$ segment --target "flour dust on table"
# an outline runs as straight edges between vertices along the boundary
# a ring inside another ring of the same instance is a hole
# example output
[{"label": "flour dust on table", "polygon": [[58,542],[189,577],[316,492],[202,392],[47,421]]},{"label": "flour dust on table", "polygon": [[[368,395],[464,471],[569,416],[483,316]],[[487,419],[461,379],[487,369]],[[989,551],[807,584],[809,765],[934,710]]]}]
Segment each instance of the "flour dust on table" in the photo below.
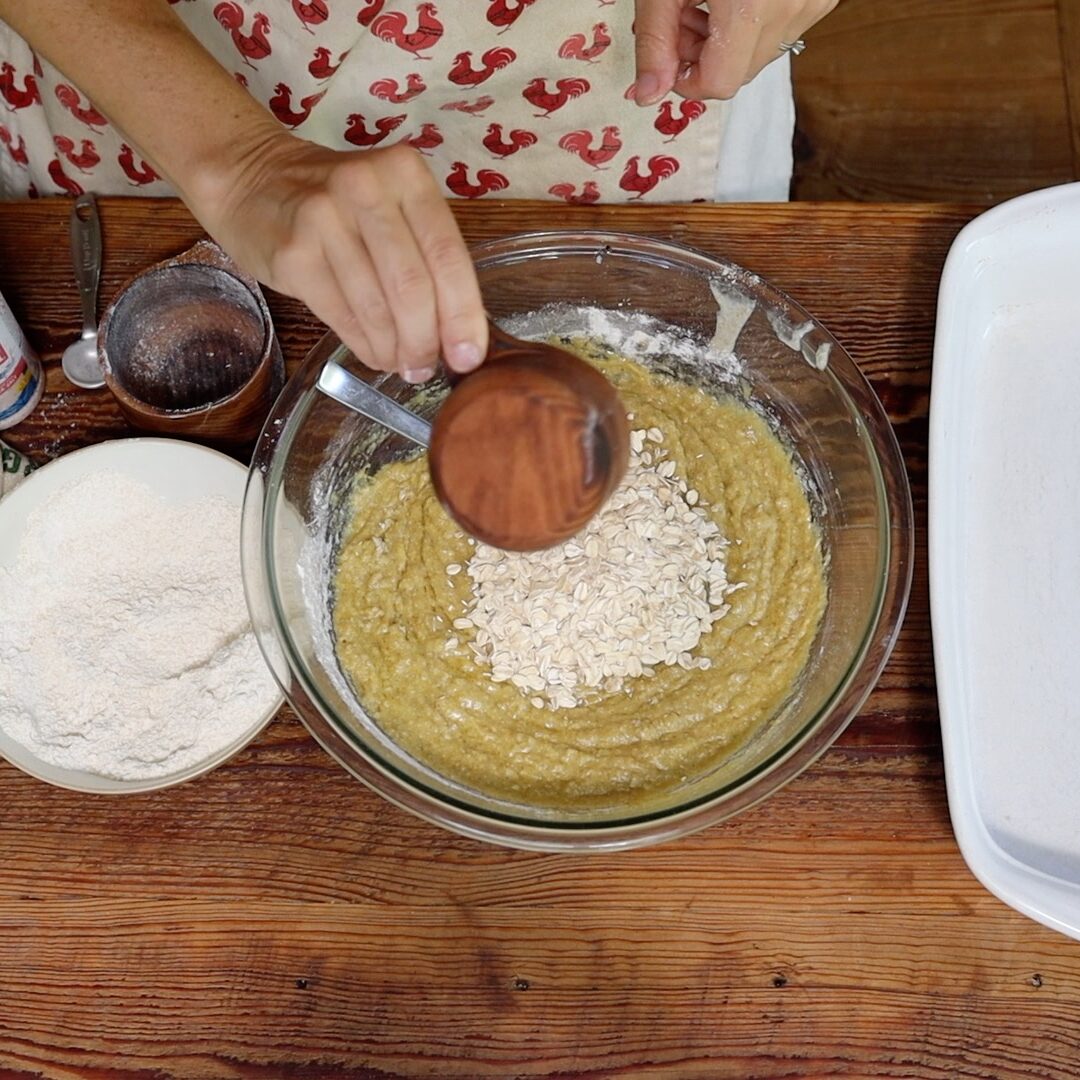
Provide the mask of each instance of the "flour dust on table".
[{"label": "flour dust on table", "polygon": [[48,764],[121,780],[141,780],[167,776],[198,765],[240,739],[257,715],[271,709],[279,694],[258,649],[243,595],[239,558],[240,509],[221,496],[204,496],[179,505],[168,504],[147,485],[117,472],[104,471],[80,478],[57,491],[31,514],[15,563],[0,572],[0,729]]}]

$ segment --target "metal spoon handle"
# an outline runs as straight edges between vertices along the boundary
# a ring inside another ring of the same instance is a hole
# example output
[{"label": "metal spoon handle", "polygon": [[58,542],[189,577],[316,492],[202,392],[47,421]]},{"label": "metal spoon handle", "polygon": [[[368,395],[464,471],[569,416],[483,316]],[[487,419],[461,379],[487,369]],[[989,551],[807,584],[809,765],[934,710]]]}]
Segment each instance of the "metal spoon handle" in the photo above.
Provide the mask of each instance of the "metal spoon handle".
[{"label": "metal spoon handle", "polygon": [[331,398],[425,448],[430,444],[431,424],[353,375],[331,359],[325,363],[317,383],[318,389]]},{"label": "metal spoon handle", "polygon": [[97,298],[100,275],[102,249],[100,225],[95,199],[90,192],[79,196],[74,203],[70,220],[70,241],[76,280],[79,290],[84,324],[83,329],[84,336],[95,332],[97,324]]}]

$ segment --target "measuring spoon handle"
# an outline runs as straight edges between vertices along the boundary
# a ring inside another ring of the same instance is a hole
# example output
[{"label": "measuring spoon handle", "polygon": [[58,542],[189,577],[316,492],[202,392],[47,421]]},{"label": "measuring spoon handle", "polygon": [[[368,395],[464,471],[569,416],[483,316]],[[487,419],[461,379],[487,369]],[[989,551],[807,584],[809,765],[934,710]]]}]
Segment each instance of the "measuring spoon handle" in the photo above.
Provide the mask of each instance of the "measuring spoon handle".
[{"label": "measuring spoon handle", "polygon": [[83,329],[84,337],[97,331],[97,299],[101,266],[102,248],[100,223],[94,196],[90,193],[84,193],[75,200],[70,218],[70,241],[76,280],[80,295],[84,325]]},{"label": "measuring spoon handle", "polygon": [[428,422],[363,381],[356,378],[332,359],[325,363],[316,385],[320,391],[333,399],[425,448],[430,444],[431,426]]}]

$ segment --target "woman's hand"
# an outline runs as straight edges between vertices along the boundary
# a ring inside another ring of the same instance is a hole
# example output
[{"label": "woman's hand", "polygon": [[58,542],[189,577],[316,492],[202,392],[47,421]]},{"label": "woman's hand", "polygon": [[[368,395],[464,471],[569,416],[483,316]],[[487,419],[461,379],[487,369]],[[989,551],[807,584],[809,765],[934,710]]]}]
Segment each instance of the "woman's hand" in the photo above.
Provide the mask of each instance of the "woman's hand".
[{"label": "woman's hand", "polygon": [[455,371],[470,371],[481,363],[487,349],[487,324],[472,261],[446,201],[418,152],[405,146],[361,152],[328,150],[276,129],[242,151],[235,162],[184,193],[190,207],[210,233],[245,270],[274,289],[303,301],[368,367],[396,371],[410,382],[421,382],[432,376],[440,354]]},{"label": "woman's hand", "polygon": [[366,364],[420,381],[431,375],[440,352],[451,368],[462,372],[479,365],[487,350],[487,325],[472,262],[444,197],[417,152],[406,146],[362,152],[342,152],[318,147],[287,132],[231,76],[190,33],[164,0],[0,0],[0,16],[80,87],[170,183],[206,229],[241,266],[264,284],[304,301]]},{"label": "woman's hand", "polygon": [[635,32],[637,52],[636,100],[639,105],[652,105],[673,90],[681,96],[694,99],[730,99],[770,62],[782,56],[781,43],[793,43],[836,6],[837,0],[705,0],[636,0]]}]

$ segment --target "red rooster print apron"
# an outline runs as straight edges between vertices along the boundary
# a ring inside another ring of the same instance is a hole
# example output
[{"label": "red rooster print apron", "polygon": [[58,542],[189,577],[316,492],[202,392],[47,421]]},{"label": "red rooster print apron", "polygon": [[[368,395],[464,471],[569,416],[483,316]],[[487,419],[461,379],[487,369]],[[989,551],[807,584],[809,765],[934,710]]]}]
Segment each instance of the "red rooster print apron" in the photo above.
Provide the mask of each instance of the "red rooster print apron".
[{"label": "red rooster print apron", "polygon": [[[632,0],[173,0],[175,12],[218,61],[285,126],[303,138],[339,149],[365,149],[407,142],[423,155],[447,196],[557,199],[575,203],[712,200],[728,102],[688,102],[672,94],[654,107],[639,108],[631,98],[635,75]],[[168,186],[67,78],[39,58],[4,25],[0,24],[0,179],[7,196],[66,193],[169,194]]]}]

